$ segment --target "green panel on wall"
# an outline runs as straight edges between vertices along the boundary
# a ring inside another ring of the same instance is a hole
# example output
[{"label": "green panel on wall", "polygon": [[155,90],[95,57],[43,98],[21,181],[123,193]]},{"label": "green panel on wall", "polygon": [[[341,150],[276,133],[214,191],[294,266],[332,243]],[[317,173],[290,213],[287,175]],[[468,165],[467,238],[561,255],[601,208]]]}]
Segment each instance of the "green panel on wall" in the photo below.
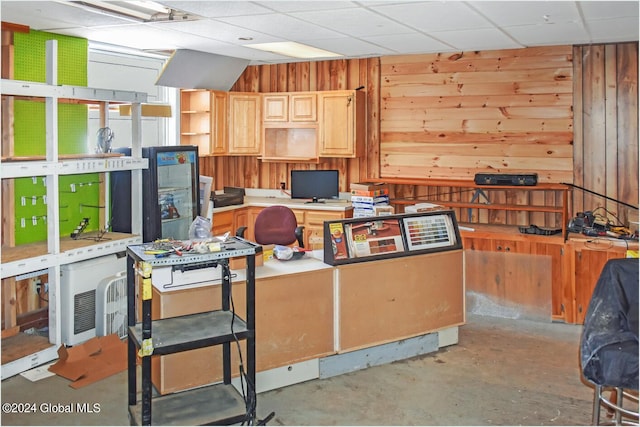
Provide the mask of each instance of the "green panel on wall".
[{"label": "green panel on wall", "polygon": [[29,33],[14,32],[14,79],[36,82],[46,82],[46,40],[58,39],[58,79],[57,84],[81,86],[87,86],[87,67],[88,41],[85,39],[31,30]]},{"label": "green panel on wall", "polygon": [[[87,68],[88,40],[32,30],[28,33],[14,33],[14,79],[37,82],[46,82],[46,40],[58,39],[58,52],[57,61],[58,85],[87,86]],[[90,217],[90,222],[87,231],[97,230],[103,211],[100,207],[99,174],[59,176],[59,217],[54,219],[58,221],[61,237],[69,236],[75,229],[83,217]],[[46,190],[44,177],[14,179],[15,241],[17,245],[47,240],[47,208],[45,196]],[[14,156],[42,156],[46,154],[46,127],[45,102],[16,100],[14,104]],[[87,140],[88,124],[88,107],[82,104],[58,103],[58,155],[86,153],[91,152]]]},{"label": "green panel on wall", "polygon": [[[41,102],[16,100],[14,104],[14,111],[16,119],[14,125],[14,156],[45,155],[46,151],[45,137],[46,133],[45,118],[45,104]],[[78,104],[58,104],[58,148],[59,154],[78,154],[88,152],[89,148],[87,139],[88,125],[88,109],[86,105]]]},{"label": "green panel on wall", "polygon": [[[67,175],[59,177],[59,213],[58,218],[61,237],[69,237],[84,217],[89,217],[90,221],[85,231],[94,231],[99,229],[100,217],[104,215],[104,207],[100,205],[99,194],[100,174]],[[45,177],[41,176],[30,178],[22,178],[14,180],[16,198],[15,203],[16,232],[15,237],[16,245],[42,241],[47,239],[47,211]]]}]

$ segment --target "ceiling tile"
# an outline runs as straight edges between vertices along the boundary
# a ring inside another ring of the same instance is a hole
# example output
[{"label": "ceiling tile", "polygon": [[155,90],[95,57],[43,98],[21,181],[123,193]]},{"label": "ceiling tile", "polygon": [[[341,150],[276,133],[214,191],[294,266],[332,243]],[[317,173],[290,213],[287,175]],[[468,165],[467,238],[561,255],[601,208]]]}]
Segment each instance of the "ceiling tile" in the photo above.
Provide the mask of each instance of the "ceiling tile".
[{"label": "ceiling tile", "polygon": [[256,2],[242,1],[161,1],[160,2],[165,5],[180,10],[192,13],[203,17],[214,18],[238,16],[250,15],[267,14],[272,13],[271,10],[262,6]]},{"label": "ceiling tile", "polygon": [[197,21],[191,22],[159,23],[154,25],[161,29],[164,26],[169,26],[172,30],[182,32],[186,34],[192,34],[208,38],[238,45],[243,45],[249,42],[238,39],[242,38],[251,38],[253,43],[262,43],[282,41],[282,39],[249,29],[240,27],[216,20],[206,19]]},{"label": "ceiling tile", "polygon": [[220,18],[216,20],[243,28],[250,29],[284,39],[295,41],[304,41],[310,39],[340,37],[340,34],[320,26],[305,22],[287,15],[273,14],[262,15]]},{"label": "ceiling tile", "polygon": [[475,1],[470,3],[471,7],[479,11],[494,23],[500,26],[510,26],[551,23],[578,22],[581,20],[579,12],[575,2],[571,1]]},{"label": "ceiling tile", "polygon": [[308,43],[313,46],[350,57],[381,56],[394,53],[394,51],[377,44],[354,38],[345,37],[341,38],[335,38],[323,40],[313,40]]},{"label": "ceiling tile", "polygon": [[[592,40],[598,40],[598,42],[619,42],[637,40],[639,33],[639,25],[638,16],[633,17],[629,17],[588,21],[586,25]],[[611,31],[612,27],[616,29],[615,31]]]},{"label": "ceiling tile", "polygon": [[437,31],[448,31],[460,29],[468,30],[474,28],[487,28],[492,26],[489,22],[464,3],[454,1],[452,2],[422,2],[399,4],[383,4],[379,6],[371,7],[371,10],[387,15],[397,21],[424,32]]},{"label": "ceiling tile", "polygon": [[576,43],[588,43],[590,39],[589,35],[581,23],[566,23],[562,24],[548,24],[526,25],[507,27],[503,29],[524,46],[547,45],[562,45],[567,44],[567,40],[572,40]]},{"label": "ceiling tile", "polygon": [[338,9],[332,13],[325,13],[320,11],[308,12],[300,12],[292,13],[291,15],[310,23],[314,23],[320,26],[328,28],[340,33],[357,37],[368,36],[409,33],[413,31],[404,25],[368,10],[359,8]]},{"label": "ceiling tile", "polygon": [[639,14],[639,7],[640,3],[637,1],[585,1],[583,2],[579,2],[579,7],[582,9],[585,20],[597,20],[615,18],[631,18],[633,17],[638,18]]},{"label": "ceiling tile", "polygon": [[448,52],[456,49],[440,42],[428,36],[419,34],[408,34],[381,36],[376,36],[366,37],[365,40],[388,49],[396,54],[401,53],[432,52]]},{"label": "ceiling tile", "polygon": [[476,30],[434,32],[430,34],[434,38],[459,50],[481,50],[504,49],[519,48],[523,47],[500,31],[496,29],[474,29]]}]

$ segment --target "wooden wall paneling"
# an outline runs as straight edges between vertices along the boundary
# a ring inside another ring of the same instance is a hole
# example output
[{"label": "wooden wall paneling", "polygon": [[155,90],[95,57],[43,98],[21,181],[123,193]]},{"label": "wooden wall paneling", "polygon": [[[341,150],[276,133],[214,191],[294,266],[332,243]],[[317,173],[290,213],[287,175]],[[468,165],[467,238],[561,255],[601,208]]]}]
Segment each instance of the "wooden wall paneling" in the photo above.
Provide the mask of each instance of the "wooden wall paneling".
[{"label": "wooden wall paneling", "polygon": [[[599,45],[586,47],[588,61],[584,68],[584,80],[585,84],[584,91],[585,102],[584,113],[589,119],[584,121],[584,137],[585,141],[584,160],[584,187],[592,191],[602,194],[606,192],[605,184],[606,170],[605,161],[606,157],[605,140],[605,125],[606,121],[604,100],[605,92],[604,69],[604,45]],[[586,210],[594,210],[601,198],[587,192],[583,192],[584,205]]]},{"label": "wooden wall paneling", "polygon": [[[582,53],[576,59],[574,66],[576,75],[575,98],[575,133],[574,156],[576,164],[574,175],[574,183],[589,190],[594,191],[636,206],[638,201],[638,43],[621,43],[617,44],[575,47],[575,51]],[[615,221],[614,214],[622,223],[627,223],[628,216],[637,217],[637,210],[629,208],[576,188],[573,192],[573,213],[589,210],[594,210],[601,206],[610,211],[609,219]]]},{"label": "wooden wall paneling", "polygon": [[[572,128],[571,96],[572,90],[571,46],[516,50],[469,52],[451,55],[440,54],[387,57],[381,59],[381,176],[419,178],[472,179],[476,172],[523,172],[535,170],[541,174],[541,182],[570,181],[572,176],[571,132]],[[553,132],[553,139],[545,135]]]},{"label": "wooden wall paneling", "polygon": [[[574,76],[573,87],[573,95],[574,99],[573,103],[574,115],[573,155],[574,172],[572,184],[583,187],[584,167],[583,159],[584,157],[584,134],[583,130],[584,126],[584,109],[583,82],[584,78],[583,73],[583,46],[573,46],[573,53]],[[583,199],[575,195],[576,191],[572,197],[574,211],[569,214],[574,215],[578,212],[584,212],[584,206]]]},{"label": "wooden wall paneling", "polygon": [[[617,123],[617,79],[618,75],[617,70],[617,47],[613,44],[604,45],[604,76],[605,92],[604,97],[605,119],[604,123],[605,127],[604,131],[605,135],[603,146],[605,153],[604,162],[605,174],[603,175],[604,183],[604,191],[603,193],[614,199],[618,199],[618,182],[617,178],[618,170],[618,144],[617,125],[613,126],[609,125]],[[610,212],[618,212],[618,203],[604,199],[600,201],[600,205]]]},{"label": "wooden wall paneling", "polygon": [[[639,190],[638,186],[639,156],[638,142],[639,138],[638,129],[638,43],[624,43],[617,45],[617,103],[616,107],[617,115],[617,145],[616,150],[618,158],[618,164],[616,180],[618,184],[618,199],[638,207]],[[630,219],[638,222],[638,210],[617,208],[621,221],[625,223]]]}]

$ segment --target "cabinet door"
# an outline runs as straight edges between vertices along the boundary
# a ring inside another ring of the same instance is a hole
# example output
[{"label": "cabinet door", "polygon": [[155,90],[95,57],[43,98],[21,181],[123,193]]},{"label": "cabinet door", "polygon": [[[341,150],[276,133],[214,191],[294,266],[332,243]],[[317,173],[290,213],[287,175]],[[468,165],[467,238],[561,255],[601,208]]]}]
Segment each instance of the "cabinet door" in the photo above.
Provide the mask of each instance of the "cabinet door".
[{"label": "cabinet door", "polygon": [[182,90],[180,94],[180,145],[193,145],[198,146],[199,155],[206,155],[210,153],[211,133],[211,100],[210,91],[198,89],[199,90]]},{"label": "cabinet door", "polygon": [[290,121],[295,122],[317,122],[317,94],[313,93],[302,93],[300,94],[291,94],[289,99],[290,109]]},{"label": "cabinet door", "polygon": [[346,157],[350,158],[360,156],[363,150],[364,134],[364,101],[362,92],[350,91],[329,91],[320,93],[320,111],[319,115],[320,139],[319,153],[321,157]]},{"label": "cabinet door", "polygon": [[322,249],[324,246],[324,221],[344,218],[344,214],[339,212],[330,212],[309,210],[305,212],[305,229],[304,233],[305,239],[305,248],[310,249]]},{"label": "cabinet door", "polygon": [[288,95],[284,94],[271,94],[267,95],[263,95],[263,115],[264,113],[263,122],[284,122],[288,121]]},{"label": "cabinet door", "polygon": [[235,234],[234,225],[234,213],[230,210],[231,211],[216,212],[213,214],[212,231],[213,236],[221,236],[225,234],[223,233],[229,232],[233,235]]},{"label": "cabinet door", "polygon": [[228,128],[227,124],[228,120],[228,93],[221,91],[211,91],[211,145],[211,154],[222,155],[227,154],[227,150]]},{"label": "cabinet door", "polygon": [[622,258],[626,256],[626,247],[611,247],[609,241],[604,240],[600,242],[596,241],[588,244],[576,243],[574,245],[575,250],[573,254],[575,262],[574,278],[575,282],[575,298],[576,302],[575,323],[579,324],[583,324],[593,291],[604,266],[609,259]]},{"label": "cabinet door", "polygon": [[531,242],[530,252],[532,257],[545,257],[545,259],[540,258],[542,262],[537,266],[545,266],[549,265],[546,260],[550,261],[551,277],[551,315],[553,320],[560,320],[569,323],[573,321],[573,295],[570,277],[568,273],[568,266],[565,255],[565,245],[562,243],[553,243]]},{"label": "cabinet door", "polygon": [[260,96],[252,93],[235,93],[231,92],[229,95],[229,129],[228,154],[233,155],[259,155],[261,150],[260,142],[261,126],[261,117]]}]

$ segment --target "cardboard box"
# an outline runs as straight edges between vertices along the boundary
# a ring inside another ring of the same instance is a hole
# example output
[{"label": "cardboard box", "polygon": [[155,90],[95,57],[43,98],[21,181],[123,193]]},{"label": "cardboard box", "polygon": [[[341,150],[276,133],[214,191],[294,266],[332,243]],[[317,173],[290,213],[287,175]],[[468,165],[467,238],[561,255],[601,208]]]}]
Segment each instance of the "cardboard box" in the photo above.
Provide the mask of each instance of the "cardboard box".
[{"label": "cardboard box", "polygon": [[58,350],[59,360],[49,367],[49,371],[72,381],[70,387],[77,389],[85,386],[127,369],[127,344],[121,340],[115,333],[102,337],[95,337],[82,344],[71,347],[60,346]]},{"label": "cardboard box", "polygon": [[[163,395],[222,381],[222,346],[213,346],[161,356],[152,356],[152,383],[159,393]],[[192,288],[167,292],[161,292],[154,286],[152,297],[152,319],[155,320],[210,311],[221,308],[221,287],[219,283]],[[234,288],[234,304],[239,315],[244,313],[245,298],[241,295],[236,295],[244,284],[236,284]],[[236,350],[232,347],[232,368],[232,373],[237,373],[238,362],[235,356]]]},{"label": "cardboard box", "polygon": [[[273,259],[273,249],[275,245],[262,245],[262,249],[263,249],[261,254],[256,254],[255,261],[255,265],[256,267],[264,265],[264,261],[269,261],[267,260]],[[231,270],[246,269],[246,257],[242,256],[243,257],[230,258],[229,263]]]}]

